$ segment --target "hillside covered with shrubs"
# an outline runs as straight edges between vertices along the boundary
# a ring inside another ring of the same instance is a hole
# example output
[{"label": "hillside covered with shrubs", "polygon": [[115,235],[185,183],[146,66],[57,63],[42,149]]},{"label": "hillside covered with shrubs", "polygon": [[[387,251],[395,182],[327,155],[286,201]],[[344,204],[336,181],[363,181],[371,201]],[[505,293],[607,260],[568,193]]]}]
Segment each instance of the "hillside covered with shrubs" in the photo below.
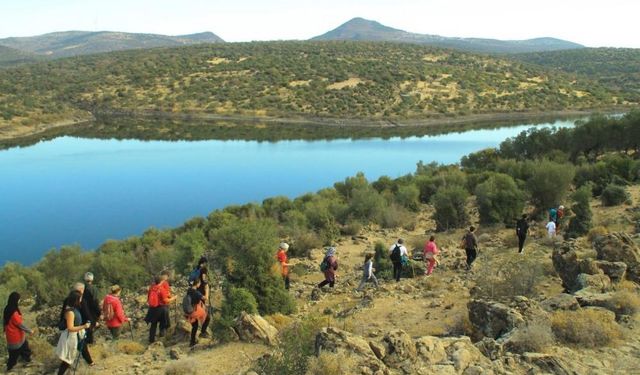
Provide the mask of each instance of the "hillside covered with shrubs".
[{"label": "hillside covered with shrubs", "polygon": [[333,41],[329,42],[266,42],[218,44],[107,53],[32,64],[0,70],[0,127],[28,127],[74,119],[90,119],[88,111],[105,114],[143,112],[250,117],[313,117],[318,118],[403,120],[502,112],[540,112],[602,108],[638,103],[621,89],[613,89],[584,77],[576,77],[549,69],[517,61],[408,44]]}]

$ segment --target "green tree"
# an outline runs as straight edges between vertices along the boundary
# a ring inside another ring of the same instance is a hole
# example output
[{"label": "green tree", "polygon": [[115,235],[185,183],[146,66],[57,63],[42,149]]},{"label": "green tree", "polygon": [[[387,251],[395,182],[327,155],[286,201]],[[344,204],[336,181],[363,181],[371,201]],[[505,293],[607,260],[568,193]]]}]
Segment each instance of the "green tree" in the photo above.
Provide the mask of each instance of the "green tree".
[{"label": "green tree", "polygon": [[174,245],[175,253],[175,265],[177,271],[183,274],[188,274],[194,266],[200,256],[206,253],[208,242],[202,230],[200,229],[193,229],[179,235],[176,239]]},{"label": "green tree", "polygon": [[503,174],[494,174],[485,181],[477,186],[475,190],[481,222],[486,224],[501,223],[513,223],[521,213],[525,202],[525,197],[523,193],[517,186],[514,180],[510,176]]},{"label": "green tree", "polygon": [[454,186],[440,189],[432,198],[432,203],[435,209],[433,217],[436,222],[436,231],[443,231],[456,228],[460,228],[467,224],[468,220],[468,216],[466,210],[466,202],[468,195],[467,191],[463,188],[459,186]]},{"label": "green tree", "polygon": [[575,169],[571,164],[561,164],[546,160],[542,160],[533,164],[531,170],[531,176],[526,183],[526,187],[530,194],[532,203],[541,212],[545,212],[548,208],[557,206],[565,196],[574,177]]},{"label": "green tree", "polygon": [[585,185],[574,192],[572,199],[573,203],[571,209],[574,215],[570,220],[566,236],[568,238],[576,238],[589,232],[592,226],[592,212],[590,207],[591,189],[590,185]]}]

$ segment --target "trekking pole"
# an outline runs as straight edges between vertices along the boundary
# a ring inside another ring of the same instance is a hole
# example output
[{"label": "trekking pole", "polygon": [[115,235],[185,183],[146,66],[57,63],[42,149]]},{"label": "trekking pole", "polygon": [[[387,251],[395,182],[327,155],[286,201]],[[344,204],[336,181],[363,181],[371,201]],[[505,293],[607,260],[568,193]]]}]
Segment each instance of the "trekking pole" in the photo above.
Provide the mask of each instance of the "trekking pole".
[{"label": "trekking pole", "polygon": [[128,321],[130,329],[131,337],[132,341],[134,341],[134,334],[131,322],[129,319]]},{"label": "trekking pole", "polygon": [[81,354],[84,349],[85,341],[85,340],[83,337],[78,345],[78,353],[76,358],[75,361],[73,369],[73,374],[75,375],[79,364]]}]

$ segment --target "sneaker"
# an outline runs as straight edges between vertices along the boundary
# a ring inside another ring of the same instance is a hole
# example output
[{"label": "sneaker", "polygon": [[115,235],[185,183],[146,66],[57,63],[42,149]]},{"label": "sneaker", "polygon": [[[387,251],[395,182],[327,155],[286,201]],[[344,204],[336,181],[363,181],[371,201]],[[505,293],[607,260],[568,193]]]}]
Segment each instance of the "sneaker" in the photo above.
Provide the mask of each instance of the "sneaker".
[{"label": "sneaker", "polygon": [[208,333],[206,332],[201,332],[199,336],[201,338],[209,339],[208,338],[210,337]]}]

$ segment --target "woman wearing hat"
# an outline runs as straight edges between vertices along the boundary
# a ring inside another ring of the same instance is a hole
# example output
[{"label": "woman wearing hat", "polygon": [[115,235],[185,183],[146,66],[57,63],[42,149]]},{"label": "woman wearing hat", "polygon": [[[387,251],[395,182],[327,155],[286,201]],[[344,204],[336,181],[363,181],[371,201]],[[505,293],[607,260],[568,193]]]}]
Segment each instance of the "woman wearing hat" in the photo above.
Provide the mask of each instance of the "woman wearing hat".
[{"label": "woman wearing hat", "polygon": [[287,243],[283,242],[279,244],[279,249],[277,255],[278,262],[281,264],[281,274],[285,285],[285,289],[289,290],[290,286],[289,269],[288,270],[289,265],[288,260],[287,253],[289,246]]},{"label": "woman wearing hat", "polygon": [[321,288],[326,285],[329,285],[329,287],[333,288],[335,283],[336,271],[338,268],[338,264],[337,259],[335,255],[336,251],[336,247],[327,247],[326,250],[325,256],[321,265],[321,269],[324,271],[325,280],[318,284],[318,288]]}]

